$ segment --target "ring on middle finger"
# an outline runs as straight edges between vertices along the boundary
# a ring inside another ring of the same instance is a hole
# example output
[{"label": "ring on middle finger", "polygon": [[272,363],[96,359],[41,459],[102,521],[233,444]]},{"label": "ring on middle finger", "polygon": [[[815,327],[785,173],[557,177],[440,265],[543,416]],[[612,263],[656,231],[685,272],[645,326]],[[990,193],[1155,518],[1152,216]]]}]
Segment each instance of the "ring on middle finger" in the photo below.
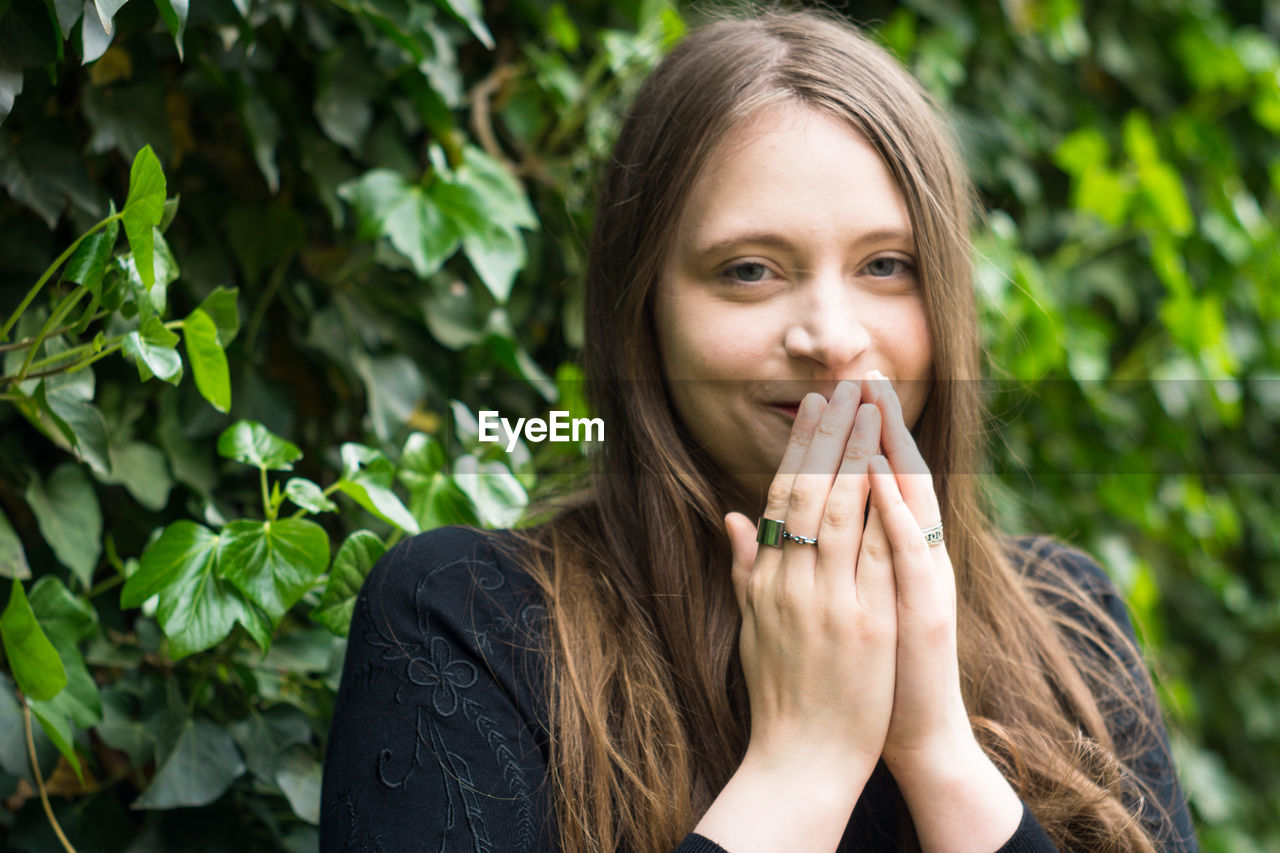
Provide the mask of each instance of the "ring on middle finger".
[{"label": "ring on middle finger", "polygon": [[784,529],[782,535],[782,539],[792,541],[804,545],[817,545],[818,541],[817,537],[806,537],[794,534]]}]

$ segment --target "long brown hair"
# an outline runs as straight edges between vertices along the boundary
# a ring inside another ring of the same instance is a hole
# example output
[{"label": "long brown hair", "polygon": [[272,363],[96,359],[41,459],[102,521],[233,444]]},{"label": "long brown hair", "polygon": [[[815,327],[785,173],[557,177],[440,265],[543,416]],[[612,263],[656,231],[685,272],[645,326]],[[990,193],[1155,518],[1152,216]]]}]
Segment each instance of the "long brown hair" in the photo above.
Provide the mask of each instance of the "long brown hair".
[{"label": "long brown hair", "polygon": [[[1104,723],[1122,708],[1144,733],[1134,753],[1160,742],[1159,729],[1139,703],[1144,673],[1098,656],[1127,642],[1103,608],[1052,559],[1032,571],[1014,565],[990,527],[977,488],[984,412],[977,386],[982,362],[971,278],[969,232],[974,195],[952,139],[929,96],[890,54],[846,24],[815,13],[770,12],[744,20],[717,21],[692,32],[651,74],[633,104],[603,181],[587,268],[585,369],[588,398],[609,433],[586,490],[560,503],[552,520],[521,532],[521,559],[546,597],[545,672],[551,727],[550,780],[561,844],[565,851],[670,851],[691,828],[735,770],[745,750],[749,723],[737,648],[740,619],[729,576],[730,554],[722,524],[730,484],[691,447],[667,397],[653,325],[652,300],[688,187],[731,127],[765,105],[786,101],[822,110],[848,123],[882,154],[906,200],[917,240],[917,261],[934,348],[934,389],[914,431],[935,482],[957,578],[959,654],[965,701],[979,739],[1062,850],[1152,851],[1152,834],[1135,817],[1142,790]],[[917,845],[908,824],[903,844]]]}]

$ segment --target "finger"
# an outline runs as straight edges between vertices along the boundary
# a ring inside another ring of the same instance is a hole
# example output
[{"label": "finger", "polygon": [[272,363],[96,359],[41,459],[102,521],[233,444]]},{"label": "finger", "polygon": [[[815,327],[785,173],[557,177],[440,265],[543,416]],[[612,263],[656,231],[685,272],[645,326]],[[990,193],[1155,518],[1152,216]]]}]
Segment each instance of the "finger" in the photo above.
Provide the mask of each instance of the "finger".
[{"label": "finger", "polygon": [[897,474],[897,484],[919,527],[926,527],[936,523],[940,518],[939,506],[930,471],[905,421],[900,400],[890,380],[874,369],[867,374],[863,384],[863,397],[878,407],[883,419],[882,432],[882,445],[891,469]]},{"label": "finger", "polygon": [[793,481],[811,442],[820,418],[828,403],[819,393],[810,392],[801,400],[784,455],[769,489],[764,517],[785,520]]},{"label": "finger", "polygon": [[[798,471],[792,482],[785,517],[788,532],[807,537],[817,537],[824,509],[852,429],[860,391],[856,383],[843,381],[837,387],[819,420]],[[812,546],[789,542],[783,547],[808,548]]]},{"label": "finger", "polygon": [[910,611],[925,612],[939,604],[940,579],[932,554],[921,529],[903,498],[888,462],[883,456],[876,456],[870,461],[871,499],[873,510],[879,514],[891,553],[900,604]]},{"label": "finger", "polygon": [[751,521],[743,514],[736,512],[730,512],[724,518],[725,528],[729,537],[732,553],[731,577],[741,613],[745,616],[748,612],[747,588],[758,547],[755,537],[755,529]]},{"label": "finger", "polygon": [[855,584],[859,601],[867,611],[882,614],[896,614],[896,581],[890,546],[884,526],[877,506],[872,502],[862,535],[856,571]]},{"label": "finger", "polygon": [[869,489],[866,466],[880,444],[881,421],[878,409],[869,403],[858,406],[853,427],[835,481],[828,496],[818,535],[823,547],[819,552],[818,569],[820,579],[832,589],[854,580],[856,559],[862,539]]}]

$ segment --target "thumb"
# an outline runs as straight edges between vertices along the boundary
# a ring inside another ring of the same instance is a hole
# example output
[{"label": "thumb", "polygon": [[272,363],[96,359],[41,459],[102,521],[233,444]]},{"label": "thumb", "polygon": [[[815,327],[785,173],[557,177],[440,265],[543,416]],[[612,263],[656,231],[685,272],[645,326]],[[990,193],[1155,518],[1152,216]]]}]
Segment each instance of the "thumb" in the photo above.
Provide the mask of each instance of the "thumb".
[{"label": "thumb", "polygon": [[730,511],[724,518],[725,528],[729,538],[732,550],[732,579],[741,612],[746,613],[746,597],[747,585],[756,557],[758,546],[755,536],[755,527],[744,514]]}]

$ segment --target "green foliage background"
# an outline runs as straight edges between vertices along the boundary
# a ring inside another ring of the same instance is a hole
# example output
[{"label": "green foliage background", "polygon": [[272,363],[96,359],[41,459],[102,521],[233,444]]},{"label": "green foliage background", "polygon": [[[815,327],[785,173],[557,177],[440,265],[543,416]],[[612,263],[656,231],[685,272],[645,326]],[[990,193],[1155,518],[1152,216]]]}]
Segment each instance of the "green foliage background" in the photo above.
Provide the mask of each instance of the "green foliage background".
[{"label": "green foliage background", "polygon": [[[315,850],[320,764],[353,594],[376,557],[402,536],[448,522],[512,524],[535,486],[578,462],[578,450],[543,444],[508,455],[475,442],[472,411],[579,407],[571,363],[580,340],[580,277],[594,175],[616,131],[620,106],[692,15],[662,3],[439,0],[0,0],[0,396],[0,574],[6,575],[0,703],[0,829],[9,850],[59,851],[28,756],[24,707],[56,820],[77,850],[220,850]],[[1050,532],[1096,553],[1125,590],[1153,659],[1176,739],[1176,755],[1206,850],[1280,849],[1280,609],[1276,418],[1280,413],[1280,256],[1274,251],[1280,199],[1280,7],[1205,0],[1084,7],[1076,0],[859,3],[856,14],[952,109],[988,214],[978,238],[980,300],[994,368],[995,472],[983,478],[1009,532]]]}]

